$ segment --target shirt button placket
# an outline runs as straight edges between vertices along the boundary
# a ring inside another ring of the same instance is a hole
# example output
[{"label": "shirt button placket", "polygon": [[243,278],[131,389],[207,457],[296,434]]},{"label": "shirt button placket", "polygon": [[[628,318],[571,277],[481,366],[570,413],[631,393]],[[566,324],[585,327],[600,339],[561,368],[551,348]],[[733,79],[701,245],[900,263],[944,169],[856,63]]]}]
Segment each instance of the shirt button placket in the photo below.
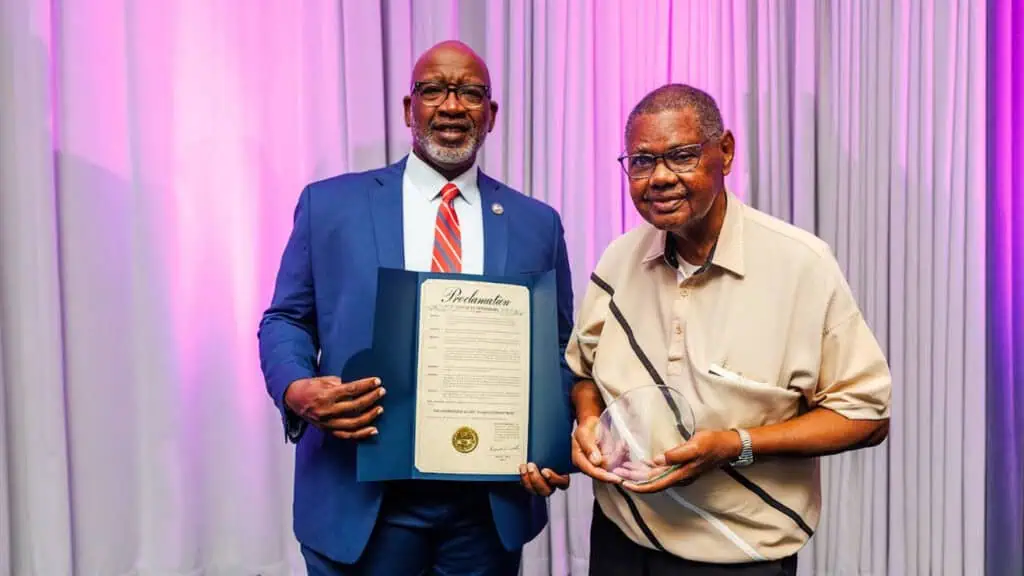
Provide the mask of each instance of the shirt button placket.
[{"label": "shirt button placket", "polygon": [[669,360],[668,373],[673,374],[681,374],[683,371],[683,365],[685,362],[683,321],[685,314],[686,303],[684,294],[688,291],[685,287],[680,287],[680,297],[675,300],[673,307],[673,313],[669,343],[668,356]]}]

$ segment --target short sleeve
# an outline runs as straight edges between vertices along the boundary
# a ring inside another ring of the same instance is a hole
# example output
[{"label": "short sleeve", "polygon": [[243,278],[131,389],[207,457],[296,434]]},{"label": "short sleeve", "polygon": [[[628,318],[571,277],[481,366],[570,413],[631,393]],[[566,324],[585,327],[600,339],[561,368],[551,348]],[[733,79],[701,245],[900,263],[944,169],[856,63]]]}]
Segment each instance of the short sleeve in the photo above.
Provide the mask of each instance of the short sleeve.
[{"label": "short sleeve", "polygon": [[570,369],[578,379],[593,378],[592,369],[595,361],[601,333],[603,329],[611,296],[608,287],[597,283],[592,278],[583,298],[577,320],[574,326],[566,351],[566,360]]},{"label": "short sleeve", "polygon": [[851,419],[866,420],[888,419],[891,394],[891,373],[883,352],[857,305],[856,301],[837,264],[833,264],[829,272],[834,275],[833,290],[826,309],[819,375],[817,386],[809,393],[808,402],[812,407],[821,406]]}]

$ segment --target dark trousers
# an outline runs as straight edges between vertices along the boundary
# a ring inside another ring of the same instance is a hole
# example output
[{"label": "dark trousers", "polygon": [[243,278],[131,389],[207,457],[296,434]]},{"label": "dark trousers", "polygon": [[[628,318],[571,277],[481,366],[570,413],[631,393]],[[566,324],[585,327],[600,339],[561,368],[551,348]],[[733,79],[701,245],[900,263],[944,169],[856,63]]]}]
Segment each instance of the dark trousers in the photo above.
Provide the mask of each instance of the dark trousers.
[{"label": "dark trousers", "polygon": [[352,565],[338,563],[307,547],[302,548],[309,576],[517,576],[519,568],[521,550],[507,551],[501,543],[494,524],[486,491],[477,485],[424,482],[394,483],[386,492],[376,526],[360,559]]},{"label": "dark trousers", "polygon": [[797,560],[796,555],[776,561],[735,564],[711,564],[686,560],[661,551],[649,549],[632,542],[603,513],[595,501],[591,531],[590,576],[796,576]]}]

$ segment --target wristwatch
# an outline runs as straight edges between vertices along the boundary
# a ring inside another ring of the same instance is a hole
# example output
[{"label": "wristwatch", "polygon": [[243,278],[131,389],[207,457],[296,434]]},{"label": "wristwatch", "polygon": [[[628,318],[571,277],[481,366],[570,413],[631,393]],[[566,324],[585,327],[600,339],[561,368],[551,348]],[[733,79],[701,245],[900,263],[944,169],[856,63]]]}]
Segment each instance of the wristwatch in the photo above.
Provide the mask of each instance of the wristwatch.
[{"label": "wristwatch", "polygon": [[733,467],[743,467],[752,464],[754,459],[753,457],[752,444],[750,436],[747,430],[743,429],[733,429],[740,436],[741,442],[741,450],[738,458],[731,463]]}]

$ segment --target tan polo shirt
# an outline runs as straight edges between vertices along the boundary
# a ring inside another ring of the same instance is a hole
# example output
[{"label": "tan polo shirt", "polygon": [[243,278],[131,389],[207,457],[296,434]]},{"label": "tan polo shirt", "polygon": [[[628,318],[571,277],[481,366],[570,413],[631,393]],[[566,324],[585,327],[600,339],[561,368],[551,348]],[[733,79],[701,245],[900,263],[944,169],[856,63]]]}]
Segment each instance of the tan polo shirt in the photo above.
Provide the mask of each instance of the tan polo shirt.
[{"label": "tan polo shirt", "polygon": [[[664,383],[677,389],[693,408],[698,429],[754,428],[787,420],[821,405],[851,419],[888,419],[891,379],[886,359],[864,319],[838,265],[826,243],[811,234],[743,204],[736,196],[727,193],[727,214],[709,266],[689,276],[674,268],[674,252],[665,253],[667,234],[645,223],[614,241],[604,252],[591,278],[566,355],[571,368],[580,378],[593,378],[607,403],[633,387]],[[819,459],[756,459],[752,466],[711,471],[690,484],[649,495],[629,494],[620,487],[595,482],[595,495],[602,510],[633,542],[695,561],[729,563],[779,559],[796,553],[812,535],[820,514]]]}]

